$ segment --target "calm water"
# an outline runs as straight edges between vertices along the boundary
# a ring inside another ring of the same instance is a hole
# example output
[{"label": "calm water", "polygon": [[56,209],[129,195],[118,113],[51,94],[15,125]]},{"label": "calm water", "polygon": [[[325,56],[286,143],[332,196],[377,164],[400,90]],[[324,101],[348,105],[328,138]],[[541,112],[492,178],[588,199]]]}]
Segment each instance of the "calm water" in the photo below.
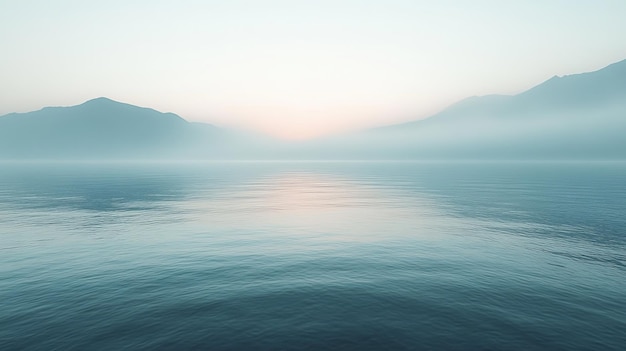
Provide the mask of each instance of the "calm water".
[{"label": "calm water", "polygon": [[626,350],[626,163],[565,164],[517,163],[491,164],[463,163],[216,163],[212,164],[118,164],[98,165],[46,164],[0,164],[0,350],[301,350],[337,349],[354,350],[401,349],[486,350]]}]

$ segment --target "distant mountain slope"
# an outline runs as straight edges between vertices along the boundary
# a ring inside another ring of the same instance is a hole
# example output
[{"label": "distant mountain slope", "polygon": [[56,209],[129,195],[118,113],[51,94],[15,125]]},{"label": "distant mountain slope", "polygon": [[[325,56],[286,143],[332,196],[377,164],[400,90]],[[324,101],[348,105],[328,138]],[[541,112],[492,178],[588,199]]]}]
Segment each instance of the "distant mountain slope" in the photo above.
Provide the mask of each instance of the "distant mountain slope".
[{"label": "distant mountain slope", "polygon": [[568,109],[593,108],[625,103],[626,91],[626,59],[597,71],[560,77],[556,76],[541,84],[515,97],[514,105],[517,109],[526,106],[541,110],[555,109],[559,110]]},{"label": "distant mountain slope", "polygon": [[27,113],[14,113],[0,117],[0,155],[4,158],[81,158],[101,157],[112,158],[178,156],[198,144],[207,142],[218,134],[218,129],[212,126],[191,124],[173,113],[163,113],[147,108],[143,108],[103,98],[97,98],[76,106],[66,107],[46,107],[41,110]]},{"label": "distant mountain slope", "polygon": [[626,59],[594,72],[553,78],[516,96],[492,95],[465,99],[426,119],[302,143],[282,142],[255,134],[223,129],[200,123],[189,123],[177,115],[117,102],[104,98],[93,99],[77,106],[65,107],[50,107],[34,112],[0,116],[0,159],[255,159],[532,159],[626,159]]},{"label": "distant mountain slope", "polygon": [[34,159],[57,160],[155,159],[176,160],[195,159],[231,159],[270,158],[274,155],[279,154],[278,149],[285,147],[280,141],[253,133],[230,129],[220,128],[205,123],[189,122],[173,113],[163,113],[152,109],[139,107],[105,98],[97,98],[76,106],[62,107],[47,107],[37,111],[25,113],[13,113],[0,117],[0,160],[25,160]]},{"label": "distant mountain slope", "polygon": [[381,158],[385,159],[428,158],[558,158],[572,159],[583,158],[626,158],[626,71],[626,59],[594,72],[553,78],[525,92],[514,96],[492,95],[465,99],[426,119],[374,129],[331,140],[309,146],[309,150],[333,148],[344,150],[343,154],[332,152],[340,158]]},{"label": "distant mountain slope", "polygon": [[514,96],[500,95],[474,96],[461,101],[438,113],[426,119],[379,128],[382,129],[421,127],[425,124],[430,124],[438,122],[448,122],[449,118],[474,119],[495,118],[499,119],[517,117],[523,118],[544,117],[548,114],[562,114],[574,111],[587,110],[601,110],[613,108],[622,108],[626,103],[626,60],[622,60],[597,71],[560,77],[556,76],[526,91]]}]

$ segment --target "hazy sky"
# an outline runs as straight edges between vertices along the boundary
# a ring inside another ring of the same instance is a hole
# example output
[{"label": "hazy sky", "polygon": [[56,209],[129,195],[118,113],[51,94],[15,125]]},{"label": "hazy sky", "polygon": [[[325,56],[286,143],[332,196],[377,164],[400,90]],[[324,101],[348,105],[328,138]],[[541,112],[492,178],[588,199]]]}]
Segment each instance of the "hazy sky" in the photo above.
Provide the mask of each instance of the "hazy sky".
[{"label": "hazy sky", "polygon": [[29,111],[52,105],[74,105],[99,96],[179,114],[189,120],[260,130],[286,138],[300,138],[424,117],[466,96],[521,92],[552,76],[595,70],[626,57],[626,0],[476,0],[470,1],[368,0],[202,1],[115,0],[103,1],[0,0],[0,114]]}]

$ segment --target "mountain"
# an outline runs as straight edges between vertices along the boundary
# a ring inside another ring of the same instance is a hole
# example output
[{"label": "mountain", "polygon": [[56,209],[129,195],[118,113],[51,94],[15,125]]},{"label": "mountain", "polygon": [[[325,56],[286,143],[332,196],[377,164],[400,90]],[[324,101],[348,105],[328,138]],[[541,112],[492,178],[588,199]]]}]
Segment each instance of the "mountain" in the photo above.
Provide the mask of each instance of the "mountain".
[{"label": "mountain", "polygon": [[626,64],[625,60],[597,71],[561,77],[554,77],[535,87],[517,95],[490,95],[465,99],[428,118],[401,124],[377,128],[309,144],[304,148],[306,154],[319,158],[321,153],[335,158],[404,159],[456,158],[461,159],[511,158],[519,159],[626,159]]},{"label": "mountain", "polygon": [[51,159],[57,160],[156,159],[233,159],[271,157],[283,145],[276,140],[250,132],[216,127],[205,123],[189,122],[174,113],[164,113],[151,109],[136,106],[101,97],[76,106],[62,107],[47,107],[37,111],[25,113],[13,113],[0,117],[0,160]]},{"label": "mountain", "polygon": [[48,107],[35,112],[10,114],[0,117],[0,159],[280,159],[626,159],[626,59],[594,72],[552,78],[518,95],[490,95],[465,99],[426,119],[301,143],[288,143],[255,134],[221,128],[201,123],[191,123],[172,113],[164,113],[100,97],[72,107]]},{"label": "mountain", "polygon": [[[20,159],[27,158],[108,158],[149,157],[156,155],[172,155],[190,146],[190,137],[197,140],[192,125],[175,114],[161,112],[114,101],[106,98],[97,98],[76,106],[66,107],[47,107],[35,112],[23,113],[14,113],[0,117],[0,155],[4,158]],[[207,136],[215,133],[217,129],[208,125]]]}]

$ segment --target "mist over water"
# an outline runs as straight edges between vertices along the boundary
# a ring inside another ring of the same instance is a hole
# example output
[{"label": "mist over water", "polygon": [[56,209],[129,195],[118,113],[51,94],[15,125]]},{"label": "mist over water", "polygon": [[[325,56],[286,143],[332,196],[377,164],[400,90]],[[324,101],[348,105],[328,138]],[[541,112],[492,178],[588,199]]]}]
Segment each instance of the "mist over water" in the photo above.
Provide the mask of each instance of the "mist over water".
[{"label": "mist over water", "polygon": [[0,350],[184,350],[207,349],[234,350],[402,349],[485,350],[621,350],[626,344],[626,235],[626,163],[555,163],[335,162],[218,162],[210,163],[92,163],[4,163],[0,169]]}]

